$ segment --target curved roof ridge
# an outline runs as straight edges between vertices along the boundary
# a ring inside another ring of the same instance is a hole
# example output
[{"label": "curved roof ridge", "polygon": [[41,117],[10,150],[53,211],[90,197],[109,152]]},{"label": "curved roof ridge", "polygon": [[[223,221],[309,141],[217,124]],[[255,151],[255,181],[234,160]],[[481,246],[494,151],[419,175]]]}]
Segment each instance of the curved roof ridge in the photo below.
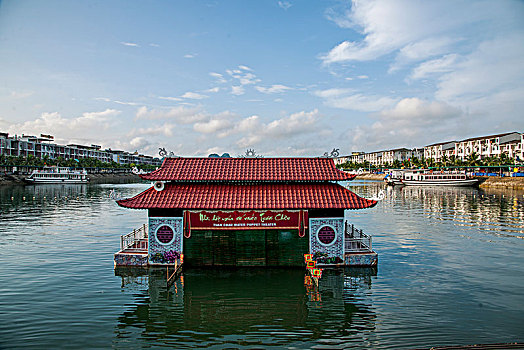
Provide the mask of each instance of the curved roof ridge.
[{"label": "curved roof ridge", "polygon": [[273,158],[165,158],[160,168],[150,173],[139,176],[145,180],[183,182],[187,181],[206,182],[230,181],[261,182],[296,182],[342,181],[355,179],[355,175],[346,173],[336,168],[333,159],[329,158],[283,157]]},{"label": "curved roof ridge", "polygon": [[227,185],[213,184],[184,184],[168,183],[162,191],[157,191],[152,187],[131,198],[116,201],[119,206],[136,209],[151,209],[155,208],[178,209],[211,209],[234,210],[247,209],[251,210],[258,209],[362,209],[375,206],[377,201],[361,197],[340,185],[332,183],[312,184],[279,184],[237,185],[231,184]]}]

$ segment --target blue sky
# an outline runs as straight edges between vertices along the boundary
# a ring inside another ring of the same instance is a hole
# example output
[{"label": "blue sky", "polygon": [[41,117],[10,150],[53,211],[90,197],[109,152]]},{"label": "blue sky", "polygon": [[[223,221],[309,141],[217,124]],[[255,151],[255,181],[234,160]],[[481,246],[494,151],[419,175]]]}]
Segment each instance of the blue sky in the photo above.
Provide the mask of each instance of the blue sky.
[{"label": "blue sky", "polygon": [[53,134],[59,143],[98,144],[102,146],[156,155],[160,146],[183,156],[206,156],[210,153],[243,154],[249,147],[266,156],[317,156],[336,147],[344,154],[400,147],[418,147],[437,142],[510,131],[524,132],[524,1],[403,1],[399,0],[367,1],[11,1],[2,0],[0,4],[0,130],[14,134]]}]

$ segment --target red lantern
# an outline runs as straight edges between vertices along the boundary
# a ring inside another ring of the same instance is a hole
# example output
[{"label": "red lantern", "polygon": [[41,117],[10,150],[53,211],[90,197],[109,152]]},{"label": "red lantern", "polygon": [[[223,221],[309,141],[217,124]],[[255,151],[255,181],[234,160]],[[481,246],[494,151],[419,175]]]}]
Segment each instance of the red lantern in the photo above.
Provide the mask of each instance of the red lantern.
[{"label": "red lantern", "polygon": [[190,212],[189,211],[185,211],[184,214],[184,237],[186,238],[190,238],[191,234],[190,214]]}]

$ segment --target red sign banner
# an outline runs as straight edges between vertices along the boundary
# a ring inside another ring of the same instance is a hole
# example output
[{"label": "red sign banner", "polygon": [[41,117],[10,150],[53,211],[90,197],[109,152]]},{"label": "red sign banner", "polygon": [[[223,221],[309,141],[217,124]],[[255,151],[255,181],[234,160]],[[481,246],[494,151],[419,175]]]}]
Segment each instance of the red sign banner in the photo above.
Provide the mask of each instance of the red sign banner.
[{"label": "red sign banner", "polygon": [[[307,222],[304,214],[300,210],[294,211],[283,210],[267,211],[261,211],[254,210],[250,211],[189,211],[190,228],[193,229],[300,229],[301,224],[301,220]],[[302,226],[307,226],[307,224],[302,224]]]}]

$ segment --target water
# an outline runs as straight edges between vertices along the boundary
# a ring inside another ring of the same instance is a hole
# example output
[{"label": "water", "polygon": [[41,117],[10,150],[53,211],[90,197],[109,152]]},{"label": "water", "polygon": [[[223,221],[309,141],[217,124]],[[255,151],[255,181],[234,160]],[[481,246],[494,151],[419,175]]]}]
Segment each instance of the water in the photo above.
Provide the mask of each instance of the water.
[{"label": "water", "polygon": [[[348,211],[348,219],[373,237],[374,248],[379,254],[378,269],[347,269],[324,273],[317,291],[304,287],[304,270],[298,269],[186,270],[173,287],[165,287],[165,270],[153,270],[146,274],[133,270],[113,270],[113,254],[119,247],[119,236],[146,222],[147,211],[120,208],[109,197],[112,188],[120,196],[127,197],[141,192],[147,184],[122,185],[18,186],[0,188],[0,348],[147,348],[151,347],[268,349],[341,348],[421,348],[442,345],[524,341],[524,192],[469,189],[388,188],[386,199],[370,210]],[[383,185],[377,182],[351,182],[352,191],[367,197],[374,196]]]}]

